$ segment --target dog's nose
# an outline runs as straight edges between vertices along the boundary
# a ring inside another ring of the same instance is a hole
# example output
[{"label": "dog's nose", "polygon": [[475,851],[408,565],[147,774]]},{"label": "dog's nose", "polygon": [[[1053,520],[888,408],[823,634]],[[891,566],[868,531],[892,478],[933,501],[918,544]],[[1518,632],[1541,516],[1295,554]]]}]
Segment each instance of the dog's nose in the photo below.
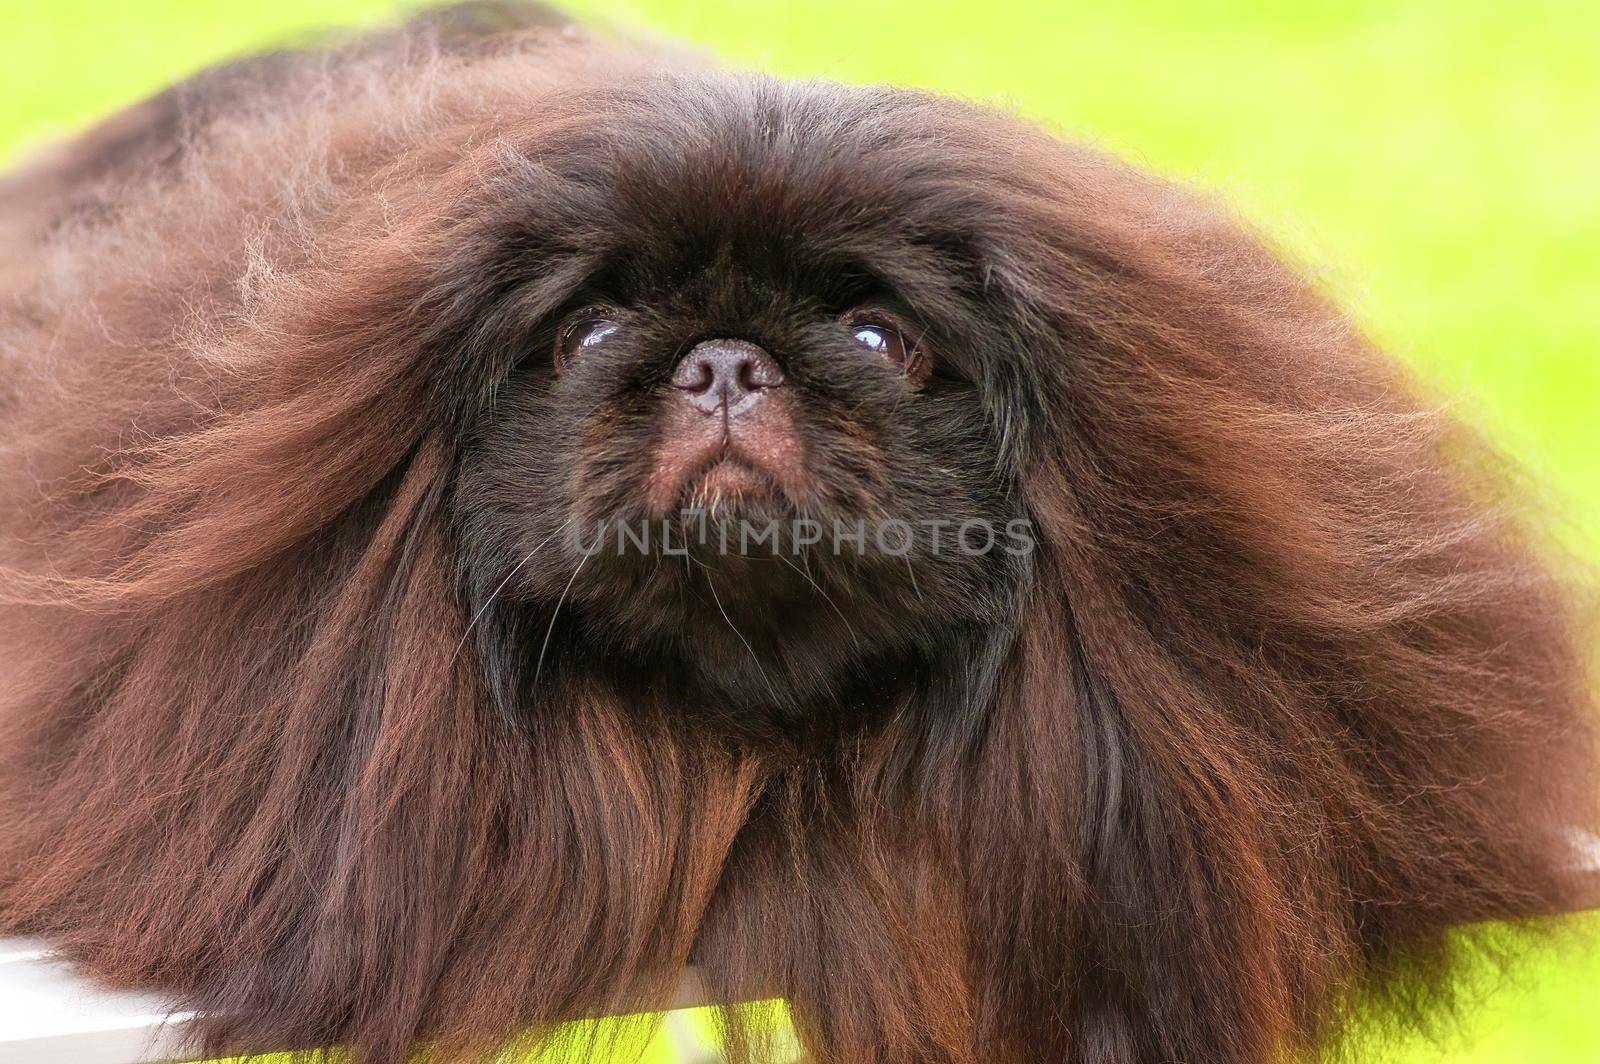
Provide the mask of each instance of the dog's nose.
[{"label": "dog's nose", "polygon": [[738,416],[753,408],[765,391],[785,384],[782,370],[767,352],[757,345],[742,340],[714,339],[699,343],[679,362],[672,375],[671,385],[681,391],[689,404],[707,414],[725,413],[729,417]]}]

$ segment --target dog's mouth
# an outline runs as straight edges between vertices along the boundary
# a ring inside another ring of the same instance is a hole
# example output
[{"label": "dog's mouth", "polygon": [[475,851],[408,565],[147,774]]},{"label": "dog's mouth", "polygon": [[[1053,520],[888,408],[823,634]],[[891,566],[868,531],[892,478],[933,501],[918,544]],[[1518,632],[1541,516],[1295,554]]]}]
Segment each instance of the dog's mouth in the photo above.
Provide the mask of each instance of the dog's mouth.
[{"label": "dog's mouth", "polygon": [[715,517],[725,515],[734,516],[752,510],[767,510],[782,499],[782,493],[771,474],[736,451],[730,450],[713,456],[698,470],[686,478],[674,502],[678,511],[705,514]]},{"label": "dog's mouth", "polygon": [[763,398],[760,413],[736,418],[707,416],[689,407],[670,410],[664,420],[651,469],[644,486],[645,509],[652,518],[667,517],[675,511],[698,510],[722,515],[750,511],[767,512],[804,496],[807,480],[803,446],[784,397]]}]

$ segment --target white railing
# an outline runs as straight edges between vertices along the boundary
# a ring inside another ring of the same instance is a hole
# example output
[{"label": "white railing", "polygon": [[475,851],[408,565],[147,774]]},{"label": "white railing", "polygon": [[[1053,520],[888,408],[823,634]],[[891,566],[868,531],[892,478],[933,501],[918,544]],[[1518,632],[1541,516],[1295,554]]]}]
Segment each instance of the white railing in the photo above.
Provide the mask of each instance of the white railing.
[{"label": "white railing", "polygon": [[[0,1061],[4,1064],[148,1064],[193,1058],[194,1052],[186,1047],[185,1027],[194,1014],[173,1011],[157,997],[141,994],[101,990],[80,977],[40,943],[23,940],[0,940]],[[1600,838],[1586,836],[1578,840],[1579,862],[1596,874],[1596,887],[1592,904],[1600,908]],[[687,1008],[709,1002],[699,980],[691,969],[668,1008]],[[684,1029],[669,1032],[686,1041]]]},{"label": "white railing", "polygon": [[53,958],[41,944],[20,940],[0,940],[0,1060],[8,1064],[136,1064],[184,1057],[182,1030],[193,1014],[173,1013],[160,999],[144,995],[101,990],[77,977],[69,966]]},{"label": "white railing", "polygon": [[[0,1064],[153,1064],[194,1059],[197,1055],[185,1032],[195,1013],[174,1011],[157,996],[100,989],[80,976],[39,942],[0,938]],[[678,1010],[708,1004],[710,1000],[694,970],[687,971],[667,1009]],[[700,1042],[689,1027],[669,1018],[667,1034],[688,1052],[683,1059],[693,1059]]]}]

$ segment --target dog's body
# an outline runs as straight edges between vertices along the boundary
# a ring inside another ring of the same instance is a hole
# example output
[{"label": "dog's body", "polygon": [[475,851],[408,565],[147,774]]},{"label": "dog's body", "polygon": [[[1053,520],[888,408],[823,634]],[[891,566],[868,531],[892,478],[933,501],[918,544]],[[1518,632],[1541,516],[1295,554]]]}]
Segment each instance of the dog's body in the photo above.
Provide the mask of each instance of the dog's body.
[{"label": "dog's body", "polygon": [[[589,39],[543,10],[475,8],[332,51],[275,56],[224,69],[126,113],[0,186],[0,783],[0,932],[45,934],[106,981],[161,990],[205,1013],[209,1049],[246,1051],[348,1043],[370,1064],[394,1064],[423,1041],[448,1060],[663,997],[691,957],[720,998],[784,997],[811,1057],[826,1061],[1264,1062],[1334,1041],[1352,1007],[1391,1005],[1410,1019],[1447,984],[1459,926],[1559,910],[1571,896],[1564,833],[1592,822],[1590,707],[1574,600],[1510,510],[1505,472],[1471,432],[1435,410],[1316,293],[1211,204],[996,113],[916,93],[735,76]],[[674,521],[684,500],[709,504],[718,529],[751,518],[1025,527],[1028,550],[827,550],[785,540],[772,558],[715,550],[588,553],[567,533],[590,522]],[[760,1053],[759,1040],[736,1023],[734,1053]]]}]

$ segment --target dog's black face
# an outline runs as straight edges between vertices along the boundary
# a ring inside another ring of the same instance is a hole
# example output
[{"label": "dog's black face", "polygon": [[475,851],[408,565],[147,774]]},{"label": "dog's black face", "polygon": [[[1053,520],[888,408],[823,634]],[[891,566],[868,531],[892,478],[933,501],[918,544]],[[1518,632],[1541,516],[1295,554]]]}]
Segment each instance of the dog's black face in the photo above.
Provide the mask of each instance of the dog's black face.
[{"label": "dog's black face", "polygon": [[969,210],[940,212],[960,179],[923,147],[892,133],[882,100],[832,89],[826,99],[775,84],[727,95],[714,110],[677,108],[667,83],[656,108],[628,107],[628,121],[576,130],[525,189],[511,184],[501,260],[511,271],[536,266],[538,277],[485,309],[522,322],[517,364],[479,422],[456,506],[467,543],[469,597],[516,630],[497,649],[535,676],[589,663],[746,710],[865,699],[886,682],[900,688],[954,652],[962,632],[1003,628],[1027,571],[1029,536],[1004,437],[1015,414],[994,394],[995,365],[1013,361],[1004,309],[985,301]]}]

